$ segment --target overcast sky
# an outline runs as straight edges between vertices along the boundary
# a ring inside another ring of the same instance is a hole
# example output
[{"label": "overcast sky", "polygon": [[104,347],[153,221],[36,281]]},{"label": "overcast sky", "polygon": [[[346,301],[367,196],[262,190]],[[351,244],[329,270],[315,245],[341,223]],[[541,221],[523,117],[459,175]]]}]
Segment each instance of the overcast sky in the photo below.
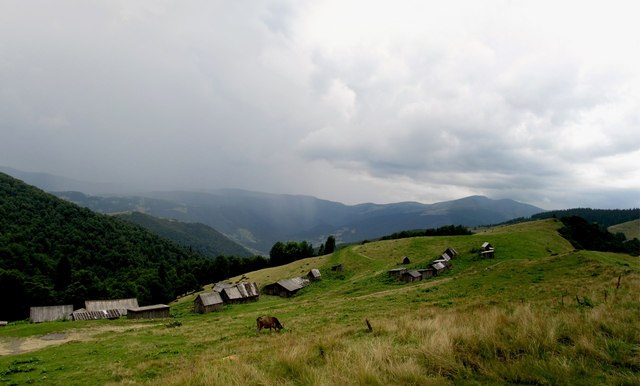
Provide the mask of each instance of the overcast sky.
[{"label": "overcast sky", "polygon": [[430,203],[479,194],[494,198],[510,198],[549,209],[585,206],[601,208],[640,207],[640,6],[632,1],[298,1],[85,1],[0,1],[0,165],[27,171],[45,172],[83,180],[132,184],[139,189],[204,189],[230,187],[277,193],[305,194],[346,203],[415,201]]}]

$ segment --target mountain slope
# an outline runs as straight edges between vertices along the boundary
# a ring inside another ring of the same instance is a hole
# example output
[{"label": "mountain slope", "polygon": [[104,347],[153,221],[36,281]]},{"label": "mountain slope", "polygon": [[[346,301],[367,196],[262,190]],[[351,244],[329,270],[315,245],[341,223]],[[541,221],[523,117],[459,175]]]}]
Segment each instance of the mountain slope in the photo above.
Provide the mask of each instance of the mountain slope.
[{"label": "mountain slope", "polygon": [[209,257],[215,257],[221,255],[232,255],[242,257],[247,257],[252,255],[252,253],[240,245],[232,241],[225,236],[214,229],[204,224],[198,223],[185,223],[174,220],[162,219],[138,212],[131,212],[114,215],[119,219],[139,225],[155,234],[189,248]]},{"label": "mountain slope", "polygon": [[174,299],[176,295],[200,287],[196,277],[210,277],[209,273],[199,271],[210,259],[190,251],[132,224],[92,212],[37,189],[0,172],[0,285],[0,320],[24,318],[28,315],[29,306],[72,303],[79,307],[87,298],[137,297],[141,304],[164,302]]}]

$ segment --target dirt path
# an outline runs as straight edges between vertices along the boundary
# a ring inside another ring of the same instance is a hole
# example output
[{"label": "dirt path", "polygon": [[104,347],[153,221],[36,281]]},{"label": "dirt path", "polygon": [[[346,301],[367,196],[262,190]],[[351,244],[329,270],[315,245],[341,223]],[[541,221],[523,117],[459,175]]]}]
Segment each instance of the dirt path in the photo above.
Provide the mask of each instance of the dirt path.
[{"label": "dirt path", "polygon": [[132,329],[142,328],[152,326],[151,324],[139,324],[141,325],[123,326],[102,326],[94,328],[72,329],[62,332],[49,334],[38,337],[0,337],[0,356],[11,355],[15,355],[39,350],[47,347],[61,344],[73,341],[89,341],[94,339],[96,335],[109,332],[120,332]]}]

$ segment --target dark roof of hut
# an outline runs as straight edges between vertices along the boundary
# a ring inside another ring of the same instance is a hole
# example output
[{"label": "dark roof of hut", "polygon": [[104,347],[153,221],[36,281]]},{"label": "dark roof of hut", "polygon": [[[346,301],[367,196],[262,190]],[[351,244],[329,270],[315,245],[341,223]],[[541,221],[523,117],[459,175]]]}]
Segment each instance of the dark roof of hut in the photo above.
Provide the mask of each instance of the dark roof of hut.
[{"label": "dark roof of hut", "polygon": [[141,312],[148,311],[161,310],[165,310],[170,309],[170,306],[162,304],[155,304],[157,305],[152,305],[133,308],[128,309],[128,311],[133,312]]},{"label": "dark roof of hut", "polygon": [[309,284],[309,280],[307,278],[297,277],[296,278],[286,279],[278,281],[277,284],[281,286],[286,289],[286,290],[291,292],[299,290]]},{"label": "dark roof of hut", "polygon": [[196,298],[196,300],[199,298],[203,305],[207,306],[224,303],[219,293],[214,291],[212,292],[208,292],[199,294]]},{"label": "dark roof of hut", "polygon": [[440,270],[446,269],[446,266],[441,262],[436,261],[432,263],[432,267],[439,271]]},{"label": "dark roof of hut", "polygon": [[126,315],[128,309],[135,308],[139,307],[138,302],[136,298],[128,298],[126,299],[100,300],[89,300],[85,301],[85,307],[87,311],[115,310],[119,310],[122,315]]},{"label": "dark roof of hut", "polygon": [[403,275],[407,275],[413,277],[413,278],[417,278],[422,276],[422,274],[416,270],[411,270],[404,272]]}]

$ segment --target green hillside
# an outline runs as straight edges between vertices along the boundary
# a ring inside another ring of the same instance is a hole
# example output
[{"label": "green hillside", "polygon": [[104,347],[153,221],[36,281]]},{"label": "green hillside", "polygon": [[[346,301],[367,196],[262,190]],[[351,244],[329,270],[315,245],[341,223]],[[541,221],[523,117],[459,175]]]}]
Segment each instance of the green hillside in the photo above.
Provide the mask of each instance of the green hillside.
[{"label": "green hillside", "polygon": [[[469,236],[422,237],[375,242],[344,248],[331,255],[297,261],[288,265],[249,273],[245,276],[262,284],[304,273],[311,268],[320,268],[323,278],[288,299],[263,295],[258,302],[228,306],[221,312],[200,315],[190,312],[194,296],[185,296],[172,304],[173,319],[150,321],[57,322],[34,325],[19,323],[0,328],[0,381],[11,383],[85,384],[252,385],[358,385],[551,384],[555,385],[640,384],[640,330],[636,322],[640,319],[640,260],[629,255],[576,250],[557,233],[562,223],[552,219],[494,228]],[[423,267],[450,245],[459,251],[452,270],[441,276],[413,283],[403,283],[389,278],[386,270],[397,267],[403,255],[411,257],[411,267]],[[255,319],[264,314],[277,316],[286,326],[282,333],[256,332]],[[497,248],[493,259],[480,260],[475,251],[486,240]],[[330,266],[343,263],[344,272],[332,272]],[[66,337],[51,345],[49,336]],[[372,331],[367,328],[365,318],[371,323]]]},{"label": "green hillside", "polygon": [[221,255],[231,255],[243,257],[247,257],[253,254],[240,245],[234,242],[216,230],[204,224],[198,223],[186,223],[175,220],[163,219],[138,212],[116,214],[117,218],[139,225],[155,234],[189,248],[209,257],[215,257]]},{"label": "green hillside", "polygon": [[0,173],[0,311],[0,320],[12,320],[28,318],[30,306],[73,304],[77,307],[84,305],[84,300],[127,297],[137,297],[141,304],[163,303],[175,299],[176,295],[199,288],[203,279],[211,277],[210,259],[163,239],[137,226],[76,206],[4,174]]},{"label": "green hillside", "polygon": [[608,227],[608,231],[614,234],[619,233],[623,233],[628,240],[635,238],[640,239],[640,219],[630,221]]}]

